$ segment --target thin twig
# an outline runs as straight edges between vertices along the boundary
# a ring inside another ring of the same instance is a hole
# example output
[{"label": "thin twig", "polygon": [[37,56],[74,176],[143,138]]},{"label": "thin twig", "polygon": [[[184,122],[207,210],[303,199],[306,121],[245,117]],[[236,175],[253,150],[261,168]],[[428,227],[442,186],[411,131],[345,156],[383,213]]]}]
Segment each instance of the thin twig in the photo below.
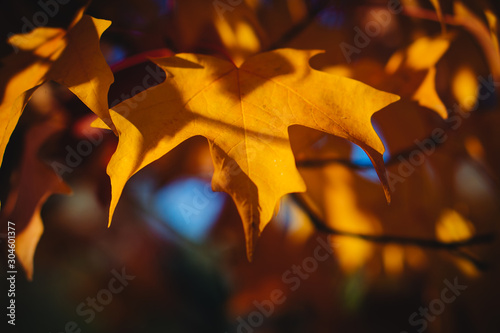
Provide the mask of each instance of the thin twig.
[{"label": "thin twig", "polygon": [[472,263],[478,270],[483,271],[485,271],[491,266],[486,263],[478,259],[472,255],[464,251],[456,250],[452,250],[452,254],[453,254],[459,257]]},{"label": "thin twig", "polygon": [[[373,164],[357,164],[349,160],[336,158],[332,158],[328,159],[314,159],[300,160],[296,162],[297,167],[308,168],[316,168],[325,166],[331,164],[339,164],[343,165],[352,169],[359,170],[374,169]],[[401,162],[401,159],[408,159],[412,153],[418,150],[422,149],[415,145],[403,151],[390,157],[384,164],[387,166],[393,165]],[[433,141],[436,148],[442,144],[437,142]]]},{"label": "thin twig", "polygon": [[271,44],[266,50],[272,50],[280,48],[285,46],[296,37],[306,29],[309,25],[313,23],[319,13],[325,9],[329,2],[328,0],[322,0],[311,10],[305,18],[298,23],[294,25],[287,31],[276,41]]},{"label": "thin twig", "polygon": [[[314,159],[300,160],[296,162],[297,167],[308,168],[316,168],[325,166],[331,164],[339,164],[343,165],[352,169],[359,170],[374,169],[373,164],[357,164],[349,160],[345,159],[333,158],[327,159]],[[385,162],[385,166],[389,166],[395,164],[400,163],[402,159],[408,159],[412,153],[418,150],[422,150],[416,144],[392,156]],[[436,148],[442,144],[437,142],[433,141]],[[431,135],[425,139],[432,139]]]}]

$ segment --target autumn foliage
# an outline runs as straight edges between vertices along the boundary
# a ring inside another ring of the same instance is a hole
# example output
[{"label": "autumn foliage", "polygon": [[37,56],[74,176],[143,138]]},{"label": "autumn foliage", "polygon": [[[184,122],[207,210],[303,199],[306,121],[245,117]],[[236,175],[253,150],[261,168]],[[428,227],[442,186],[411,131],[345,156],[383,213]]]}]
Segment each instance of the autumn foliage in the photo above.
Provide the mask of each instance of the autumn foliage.
[{"label": "autumn foliage", "polygon": [[[22,2],[5,6],[19,15],[6,18],[0,72],[0,223],[4,234],[8,220],[17,223],[17,257],[29,281],[34,277],[34,255],[46,221],[69,220],[57,215],[58,206],[85,191],[96,204],[95,214],[82,210],[102,226],[141,234],[142,240],[161,236],[159,231],[145,232],[150,224],[163,220],[171,239],[184,239],[173,222],[178,218],[184,226],[209,236],[203,245],[221,252],[219,266],[232,273],[236,285],[226,301],[228,323],[217,328],[236,331],[246,325],[257,332],[378,332],[425,329],[434,332],[492,332],[499,327],[494,313],[498,306],[498,245],[499,198],[500,54],[495,4],[472,1],[444,0],[401,1],[215,0],[70,2],[53,0],[32,5]],[[407,321],[419,304],[429,304],[457,275],[468,287],[448,311],[432,320],[419,315]],[[170,197],[162,209],[176,211],[163,218],[152,205],[165,188],[187,180],[208,186],[191,194],[187,204]],[[367,313],[385,299],[376,293],[388,293],[397,308],[399,294],[408,295],[402,303],[412,305],[395,319],[372,319]],[[155,241],[140,250],[130,266],[151,273],[156,269],[137,258],[154,254],[161,246]],[[212,214],[207,210],[218,200],[225,200],[209,228],[191,221]],[[254,326],[249,318],[256,306],[267,321]],[[306,320],[293,329],[289,324],[296,311]],[[353,313],[380,326],[374,328],[351,319]],[[417,295],[410,293],[415,284],[424,291]],[[145,285],[159,283],[150,277],[142,279]],[[480,300],[484,303],[477,312],[470,309]],[[273,304],[269,316],[261,304]],[[131,219],[144,222],[129,228]],[[462,323],[455,314],[467,312]],[[331,319],[332,312],[342,318],[337,322]],[[330,290],[331,300],[321,290]]]}]

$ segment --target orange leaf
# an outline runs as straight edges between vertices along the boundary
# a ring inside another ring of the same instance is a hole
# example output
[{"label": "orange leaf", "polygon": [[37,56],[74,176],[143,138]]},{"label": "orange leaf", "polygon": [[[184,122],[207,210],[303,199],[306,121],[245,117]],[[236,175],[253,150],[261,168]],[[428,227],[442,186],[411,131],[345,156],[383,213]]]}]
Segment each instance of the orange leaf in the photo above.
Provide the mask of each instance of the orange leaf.
[{"label": "orange leaf", "polygon": [[84,15],[80,12],[72,25],[66,30],[59,28],[40,27],[26,34],[14,35],[8,40],[19,52],[8,56],[2,60],[3,67],[0,68],[0,91],[2,91],[0,109],[0,166],[3,160],[3,155],[11,135],[27,103],[36,89],[45,82],[53,80],[67,87],[94,112],[108,122],[108,126],[112,126],[109,119],[107,95],[110,86],[113,81],[113,75],[99,49],[99,39],[101,35],[110,25],[109,21],[97,19]]},{"label": "orange leaf", "polygon": [[0,213],[0,219],[1,225],[7,225],[7,221],[15,222],[16,236],[16,254],[27,275],[28,279],[32,279],[33,269],[33,258],[36,247],[43,232],[43,226],[40,214],[41,208],[49,196],[55,193],[69,194],[71,190],[48,165],[39,160],[38,152],[47,139],[64,128],[65,124],[50,116],[48,119],[30,128],[24,138],[24,149],[18,174],[11,181],[11,188],[5,204]]},{"label": "orange leaf", "polygon": [[277,202],[284,194],[305,191],[305,185],[297,170],[289,141],[288,127],[297,124],[346,138],[362,147],[373,161],[381,180],[385,185],[385,171],[382,158],[384,147],[370,123],[374,112],[399,99],[398,96],[379,91],[360,82],[314,70],[308,64],[309,58],[321,51],[283,49],[252,56],[239,67],[227,61],[205,55],[181,54],[174,57],[154,60],[157,64],[171,75],[165,82],[140,94],[138,106],[127,100],[113,108],[110,113],[119,135],[118,147],[108,166],[112,184],[111,218],[127,180],[142,168],[166,154],[176,146],[191,137],[201,135],[208,139],[214,165],[213,189],[231,194],[243,221],[247,242],[247,255],[251,260],[255,242],[265,226],[271,219]]}]

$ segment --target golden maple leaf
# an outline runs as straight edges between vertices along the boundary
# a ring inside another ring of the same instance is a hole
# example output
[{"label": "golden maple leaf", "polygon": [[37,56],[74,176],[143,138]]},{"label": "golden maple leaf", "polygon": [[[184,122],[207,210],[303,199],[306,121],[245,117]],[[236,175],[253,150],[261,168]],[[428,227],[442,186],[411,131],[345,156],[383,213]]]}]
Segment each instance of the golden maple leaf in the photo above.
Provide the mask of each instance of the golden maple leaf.
[{"label": "golden maple leaf", "polygon": [[480,18],[470,9],[466,5],[460,1],[456,1],[454,4],[454,19],[456,23],[462,26],[474,36],[481,47],[488,63],[492,74],[497,81],[500,77],[500,49],[498,39],[497,18],[490,9],[485,9],[484,14],[486,18],[486,23]]},{"label": "golden maple leaf", "polygon": [[323,70],[329,73],[347,76],[357,80],[360,80],[376,88],[393,93],[417,102],[420,105],[433,110],[443,118],[448,118],[447,110],[436,90],[435,84],[436,74],[436,65],[446,52],[448,51],[453,35],[445,35],[436,37],[420,37],[407,47],[394,53],[389,60],[384,69],[380,63],[370,59],[363,59],[349,66],[345,65],[324,67]]},{"label": "golden maple leaf", "polygon": [[119,145],[108,166],[112,187],[110,221],[125,184],[136,172],[164,155],[187,139],[200,135],[208,139],[215,170],[212,181],[214,190],[227,192],[233,198],[243,222],[247,243],[247,256],[251,259],[255,243],[262,230],[271,219],[278,200],[287,193],[305,191],[305,185],[297,170],[289,141],[288,126],[301,125],[343,137],[361,146],[371,158],[384,185],[385,173],[382,157],[384,147],[369,121],[374,112],[399,99],[398,96],[379,91],[358,81],[317,71],[308,66],[308,59],[321,51],[282,49],[255,55],[238,67],[225,60],[209,56],[189,54],[180,54],[172,58],[155,59],[156,63],[170,75],[164,83],[143,92],[134,99],[126,100],[110,110],[111,118],[119,136]]},{"label": "golden maple leaf", "polygon": [[[100,51],[99,44],[100,35],[110,26],[111,21],[96,19],[84,14],[82,9],[67,31],[61,28],[39,27],[26,34],[14,35],[8,40],[19,52],[3,58],[0,70],[0,89],[3,93],[0,102],[0,166],[6,146],[23,110],[35,90],[43,83],[52,80],[67,87],[71,91],[94,112],[103,119],[109,119],[107,95],[110,86],[113,81],[113,75]],[[109,121],[107,125],[112,126]]]},{"label": "golden maple leaf", "polygon": [[[176,3],[175,21],[175,28],[170,30],[173,34],[172,38],[178,41],[180,48],[184,51],[191,52],[197,46],[218,48],[219,43],[231,57],[235,63],[241,63],[247,57],[258,52],[267,42],[266,34],[259,22],[256,11],[257,4],[250,1],[240,1],[234,4],[219,0],[212,1],[200,0],[183,0]],[[215,40],[209,35],[213,31],[216,36]]]}]

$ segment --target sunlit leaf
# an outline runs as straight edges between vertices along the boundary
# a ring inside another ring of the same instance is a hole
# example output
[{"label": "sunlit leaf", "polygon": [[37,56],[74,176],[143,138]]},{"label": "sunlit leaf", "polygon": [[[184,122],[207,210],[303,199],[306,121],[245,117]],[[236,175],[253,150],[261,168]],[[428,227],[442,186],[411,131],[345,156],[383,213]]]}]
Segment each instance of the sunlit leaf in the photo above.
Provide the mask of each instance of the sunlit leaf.
[{"label": "sunlit leaf", "polygon": [[2,91],[0,109],[0,166],[3,159],[3,154],[12,133],[15,128],[24,108],[35,90],[43,83],[52,80],[57,82],[67,87],[91,109],[111,126],[108,109],[107,94],[109,87],[113,81],[113,75],[99,49],[99,39],[101,35],[110,25],[109,21],[93,18],[80,12],[68,30],[58,28],[40,27],[26,34],[14,35],[8,41],[19,51],[1,60],[3,67],[0,68],[0,90]]},{"label": "sunlit leaf", "polygon": [[215,190],[227,192],[233,199],[242,218],[247,239],[248,257],[251,258],[256,240],[272,216],[277,202],[284,194],[305,191],[305,185],[296,168],[289,141],[288,129],[290,125],[298,124],[345,138],[359,145],[369,154],[384,185],[385,177],[382,156],[384,148],[369,120],[374,112],[397,100],[397,96],[379,91],[357,81],[313,70],[308,66],[308,59],[319,51],[302,51],[290,49],[283,49],[254,56],[238,67],[224,60],[202,55],[181,54],[171,58],[158,59],[154,61],[172,76],[163,83],[142,93],[146,96],[135,109],[128,99],[112,109],[111,116],[119,134],[119,145],[109,164],[108,171],[112,181],[113,195],[110,213],[111,218],[124,186],[128,179],[143,167],[156,160],[190,137],[201,135],[208,139],[215,168],[212,185]]}]

